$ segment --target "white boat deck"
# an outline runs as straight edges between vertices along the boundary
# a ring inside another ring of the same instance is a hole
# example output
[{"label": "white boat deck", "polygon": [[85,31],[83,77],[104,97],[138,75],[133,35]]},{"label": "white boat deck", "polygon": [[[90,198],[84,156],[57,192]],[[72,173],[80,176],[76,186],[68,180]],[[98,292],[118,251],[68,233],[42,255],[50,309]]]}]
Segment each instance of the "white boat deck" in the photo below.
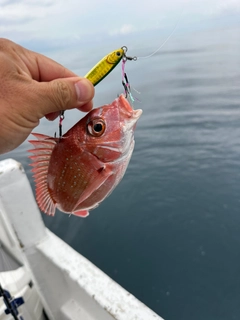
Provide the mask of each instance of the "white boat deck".
[{"label": "white boat deck", "polygon": [[21,267],[21,264],[9,254],[1,243],[0,241],[0,273],[3,272],[15,270],[20,267]]},{"label": "white boat deck", "polygon": [[96,320],[161,320],[162,318],[155,313],[110,278],[89,261],[74,250],[45,227],[33,195],[29,182],[21,165],[21,164],[11,159],[0,162],[0,241],[16,260],[20,261],[24,266],[29,274],[31,280],[36,288],[43,306],[50,320]]}]

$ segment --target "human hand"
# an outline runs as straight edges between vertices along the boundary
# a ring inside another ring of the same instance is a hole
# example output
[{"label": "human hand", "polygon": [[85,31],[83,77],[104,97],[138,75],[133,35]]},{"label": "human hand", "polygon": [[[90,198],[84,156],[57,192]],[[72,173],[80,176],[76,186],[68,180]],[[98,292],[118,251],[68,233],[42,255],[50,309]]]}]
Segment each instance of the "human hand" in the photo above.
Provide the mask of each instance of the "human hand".
[{"label": "human hand", "polygon": [[92,109],[92,99],[94,95],[94,88],[90,81],[84,78],[81,78],[61,65],[50,59],[42,55],[26,49],[6,39],[0,38],[0,117],[1,121],[0,128],[0,154],[11,151],[22,143],[39,123],[40,119],[46,116],[47,119],[52,120],[56,119],[61,110],[66,110],[76,108],[82,111],[87,112]]}]

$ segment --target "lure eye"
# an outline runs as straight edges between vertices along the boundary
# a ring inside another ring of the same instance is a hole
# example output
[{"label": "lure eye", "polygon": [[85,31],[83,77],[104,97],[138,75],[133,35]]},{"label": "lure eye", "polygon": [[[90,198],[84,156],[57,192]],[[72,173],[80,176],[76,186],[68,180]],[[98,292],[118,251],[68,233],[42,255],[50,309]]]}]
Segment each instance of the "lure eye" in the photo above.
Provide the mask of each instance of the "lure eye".
[{"label": "lure eye", "polygon": [[117,56],[121,56],[121,54],[118,50],[116,53]]},{"label": "lure eye", "polygon": [[91,135],[95,137],[99,137],[105,132],[105,128],[106,126],[104,121],[102,120],[97,119],[90,121],[87,126],[88,132]]}]

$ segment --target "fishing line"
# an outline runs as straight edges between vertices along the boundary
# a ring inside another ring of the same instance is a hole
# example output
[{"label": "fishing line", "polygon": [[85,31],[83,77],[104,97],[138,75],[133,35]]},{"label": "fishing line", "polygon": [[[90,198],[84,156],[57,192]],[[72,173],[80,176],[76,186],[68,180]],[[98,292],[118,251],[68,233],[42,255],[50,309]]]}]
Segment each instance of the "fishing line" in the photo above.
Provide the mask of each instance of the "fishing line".
[{"label": "fishing line", "polygon": [[[168,41],[172,36],[176,30],[181,20],[182,14],[183,16],[183,11],[182,11],[178,20],[173,29],[166,39],[164,41],[155,51],[150,54],[146,56],[140,57],[136,56],[131,59],[135,61],[137,60],[140,59],[146,59],[151,57],[157,53]],[[201,19],[198,21],[197,22],[201,22],[208,21],[208,19]],[[231,15],[227,15],[227,17],[232,16],[236,16],[239,14],[229,14]],[[211,20],[217,20],[221,18],[219,18],[215,18]],[[195,24],[196,22],[196,21],[194,22]]]},{"label": "fishing line", "polygon": [[179,24],[179,23],[181,20],[184,10],[182,10],[178,19],[173,29],[166,39],[164,41],[155,51],[150,54],[146,56],[140,57],[139,56],[133,58],[137,58],[132,60],[142,59],[146,59],[152,57],[154,55],[163,48],[163,47],[168,41],[172,36],[176,30]]},{"label": "fishing line", "polygon": [[153,52],[150,54],[146,56],[140,57],[137,56],[136,58],[139,59],[146,59],[151,57],[157,53],[168,41],[172,36],[177,28],[177,27],[179,23],[179,20],[174,27],[172,31],[162,44]]}]

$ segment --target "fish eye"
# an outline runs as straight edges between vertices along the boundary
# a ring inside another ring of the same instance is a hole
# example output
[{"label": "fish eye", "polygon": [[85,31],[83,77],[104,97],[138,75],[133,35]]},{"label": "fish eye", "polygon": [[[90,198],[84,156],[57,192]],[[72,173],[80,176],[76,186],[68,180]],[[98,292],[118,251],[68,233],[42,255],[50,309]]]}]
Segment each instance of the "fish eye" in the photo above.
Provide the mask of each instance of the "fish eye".
[{"label": "fish eye", "polygon": [[102,131],[103,130],[103,126],[102,123],[98,123],[93,126],[94,131],[98,133]]},{"label": "fish eye", "polygon": [[117,56],[121,56],[121,54],[118,50],[116,53]]},{"label": "fish eye", "polygon": [[105,131],[105,122],[103,120],[99,119],[95,119],[91,121],[90,121],[87,126],[88,132],[91,135],[96,137],[100,137]]}]

